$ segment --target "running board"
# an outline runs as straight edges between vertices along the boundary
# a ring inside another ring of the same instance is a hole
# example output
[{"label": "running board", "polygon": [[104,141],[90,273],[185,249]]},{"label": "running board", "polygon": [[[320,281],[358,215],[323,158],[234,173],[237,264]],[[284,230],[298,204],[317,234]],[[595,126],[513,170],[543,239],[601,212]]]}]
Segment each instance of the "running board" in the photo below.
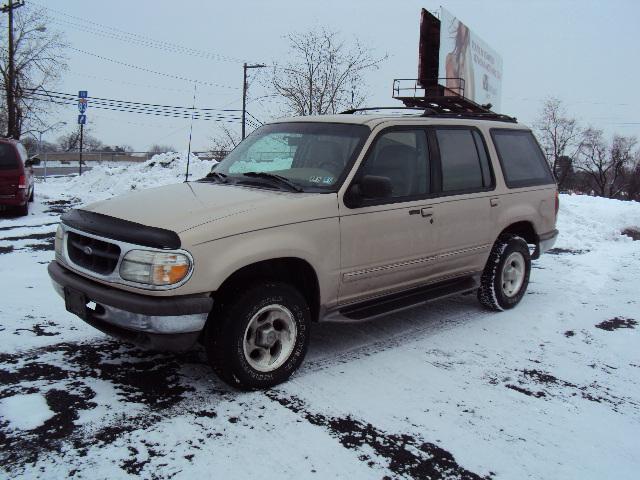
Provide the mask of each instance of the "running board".
[{"label": "running board", "polygon": [[404,309],[450,296],[472,291],[479,287],[479,277],[468,276],[454,279],[397,293],[347,306],[339,310],[339,314],[351,320],[362,320],[386,314],[392,312]]}]

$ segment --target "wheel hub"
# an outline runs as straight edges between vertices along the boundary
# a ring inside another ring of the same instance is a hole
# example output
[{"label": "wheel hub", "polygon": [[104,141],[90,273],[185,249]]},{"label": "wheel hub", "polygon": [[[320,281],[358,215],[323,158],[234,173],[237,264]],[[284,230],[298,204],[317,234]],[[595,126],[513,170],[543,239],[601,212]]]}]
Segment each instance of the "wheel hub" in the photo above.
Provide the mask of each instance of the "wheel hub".
[{"label": "wheel hub", "polygon": [[513,252],[506,259],[503,266],[501,278],[502,292],[508,297],[512,297],[518,294],[520,291],[524,282],[526,270],[525,261],[523,255],[519,252]]},{"label": "wheel hub", "polygon": [[262,372],[269,372],[275,370],[287,361],[294,349],[297,333],[297,327],[293,315],[289,309],[282,305],[273,304],[262,308],[252,316],[246,328],[244,337],[243,346],[245,358],[251,367]]},{"label": "wheel hub", "polygon": [[260,347],[265,348],[269,348],[273,347],[277,340],[279,336],[275,329],[270,325],[257,329],[255,339],[255,344]]}]

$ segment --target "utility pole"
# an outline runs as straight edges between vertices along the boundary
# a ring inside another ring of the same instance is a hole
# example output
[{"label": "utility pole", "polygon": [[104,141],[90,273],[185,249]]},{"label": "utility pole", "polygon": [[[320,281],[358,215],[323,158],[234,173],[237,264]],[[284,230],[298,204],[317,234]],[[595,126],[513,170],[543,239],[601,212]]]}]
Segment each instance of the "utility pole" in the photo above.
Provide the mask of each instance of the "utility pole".
[{"label": "utility pole", "polygon": [[243,90],[242,113],[242,133],[241,137],[243,141],[245,137],[246,125],[246,105],[248,84],[247,83],[247,69],[264,68],[267,66],[263,64],[259,64],[249,65],[245,62],[243,65]]},{"label": "utility pole", "polygon": [[13,10],[18,8],[24,5],[24,0],[19,0],[15,3],[11,0],[7,0],[7,4],[0,7],[1,13],[8,13],[8,83],[5,87],[7,99],[8,120],[7,129],[8,127],[7,136],[15,139],[19,138],[17,121],[17,117],[15,95],[15,70],[14,53],[15,55],[13,32]]}]

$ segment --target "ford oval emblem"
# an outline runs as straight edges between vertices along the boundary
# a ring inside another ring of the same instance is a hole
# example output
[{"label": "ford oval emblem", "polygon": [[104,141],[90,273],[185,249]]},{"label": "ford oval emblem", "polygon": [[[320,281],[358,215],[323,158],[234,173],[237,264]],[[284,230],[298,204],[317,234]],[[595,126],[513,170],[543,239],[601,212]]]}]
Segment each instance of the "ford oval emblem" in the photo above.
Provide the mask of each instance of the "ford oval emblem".
[{"label": "ford oval emblem", "polygon": [[83,248],[83,252],[87,255],[92,255],[93,253],[93,251],[91,247],[90,246],[86,246]]}]

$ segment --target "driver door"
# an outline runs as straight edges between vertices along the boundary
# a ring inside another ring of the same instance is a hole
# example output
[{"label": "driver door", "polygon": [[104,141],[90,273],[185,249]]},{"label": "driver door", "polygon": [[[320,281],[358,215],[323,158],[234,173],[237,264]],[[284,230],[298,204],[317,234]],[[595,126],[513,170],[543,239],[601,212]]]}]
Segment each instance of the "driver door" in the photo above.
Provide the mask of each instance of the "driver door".
[{"label": "driver door", "polygon": [[341,264],[339,295],[339,304],[346,304],[424,283],[438,275],[438,266],[436,261],[436,228],[438,223],[433,221],[436,209],[430,196],[432,189],[432,178],[426,130],[421,127],[385,129],[376,139],[354,180],[366,175],[388,177],[392,182],[392,195],[386,198],[365,200],[362,206],[351,208],[345,205],[343,200],[340,204]]}]

